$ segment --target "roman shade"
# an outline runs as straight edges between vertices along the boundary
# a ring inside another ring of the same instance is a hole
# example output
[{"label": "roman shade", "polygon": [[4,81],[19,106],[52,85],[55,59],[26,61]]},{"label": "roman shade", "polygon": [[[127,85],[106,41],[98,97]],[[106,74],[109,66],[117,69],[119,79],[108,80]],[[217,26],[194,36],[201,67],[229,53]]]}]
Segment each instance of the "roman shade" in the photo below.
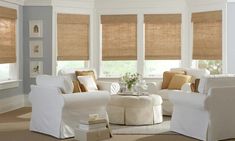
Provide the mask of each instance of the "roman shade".
[{"label": "roman shade", "polygon": [[60,13],[58,14],[57,15],[57,44],[58,52],[57,60],[89,60],[89,15],[71,14],[66,14]]},{"label": "roman shade", "polygon": [[102,60],[136,60],[137,58],[137,15],[102,15],[101,17],[102,31]]},{"label": "roman shade", "polygon": [[221,60],[222,58],[222,11],[212,11],[208,12],[192,13],[193,33],[193,59],[198,60]]},{"label": "roman shade", "polygon": [[0,64],[7,63],[15,63],[16,61],[16,25],[17,11],[14,9],[2,7],[0,5]]},{"label": "roman shade", "polygon": [[148,60],[176,60],[181,59],[181,14],[146,14],[145,16],[144,14],[145,32],[145,59]]}]

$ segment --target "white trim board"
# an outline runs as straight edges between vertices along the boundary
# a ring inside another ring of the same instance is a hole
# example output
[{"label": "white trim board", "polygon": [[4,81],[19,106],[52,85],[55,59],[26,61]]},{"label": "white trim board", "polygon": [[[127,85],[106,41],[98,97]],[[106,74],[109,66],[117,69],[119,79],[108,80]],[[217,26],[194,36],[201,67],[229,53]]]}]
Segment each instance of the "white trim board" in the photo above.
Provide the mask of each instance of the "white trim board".
[{"label": "white trim board", "polygon": [[20,5],[24,5],[24,0],[3,0],[3,1],[8,3]]},{"label": "white trim board", "polygon": [[24,94],[19,94],[21,95],[11,96],[13,97],[4,98],[0,99],[0,105],[1,105],[0,109],[0,113],[4,113],[7,112],[20,108],[24,107],[25,104],[24,103],[25,100],[23,99],[25,99],[24,96],[25,98]]}]

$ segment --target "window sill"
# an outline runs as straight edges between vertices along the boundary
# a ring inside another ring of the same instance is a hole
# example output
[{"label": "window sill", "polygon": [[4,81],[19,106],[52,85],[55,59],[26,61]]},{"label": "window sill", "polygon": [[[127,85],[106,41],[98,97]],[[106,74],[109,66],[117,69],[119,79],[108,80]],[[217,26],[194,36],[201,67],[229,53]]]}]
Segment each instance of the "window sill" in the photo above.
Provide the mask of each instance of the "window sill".
[{"label": "window sill", "polygon": [[20,80],[10,80],[6,81],[1,81],[0,84],[0,90],[14,88],[19,87],[19,84]]},{"label": "window sill", "polygon": [[161,75],[157,76],[144,76],[143,79],[162,79],[164,77]]}]

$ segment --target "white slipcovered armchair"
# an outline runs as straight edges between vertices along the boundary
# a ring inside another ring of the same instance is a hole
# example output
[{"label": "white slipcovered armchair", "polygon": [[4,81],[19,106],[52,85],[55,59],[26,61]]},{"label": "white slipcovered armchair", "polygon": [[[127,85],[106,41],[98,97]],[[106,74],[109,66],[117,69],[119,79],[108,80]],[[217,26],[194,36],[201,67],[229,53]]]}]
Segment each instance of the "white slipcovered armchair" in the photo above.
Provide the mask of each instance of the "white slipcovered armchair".
[{"label": "white slipcovered armchair", "polygon": [[199,86],[199,93],[194,93],[179,91],[173,91],[169,93],[169,98],[173,104],[174,108],[171,121],[171,131],[177,132],[181,134],[202,140],[206,140],[213,141],[231,138],[235,138],[235,115],[234,111],[235,103],[235,76],[223,76],[209,76],[201,78]]},{"label": "white slipcovered armchair", "polygon": [[36,85],[31,85],[31,91],[29,94],[29,99],[32,104],[32,114],[30,124],[30,130],[50,135],[59,138],[66,138],[74,136],[74,128],[79,125],[80,119],[87,119],[90,114],[99,114],[100,117],[105,117],[108,121],[108,118],[106,110],[106,106],[110,98],[110,94],[106,91],[102,91],[81,93],[76,94],[72,93],[73,89],[73,85],[71,80],[67,77],[59,76],[53,76],[41,75],[36,78]]}]

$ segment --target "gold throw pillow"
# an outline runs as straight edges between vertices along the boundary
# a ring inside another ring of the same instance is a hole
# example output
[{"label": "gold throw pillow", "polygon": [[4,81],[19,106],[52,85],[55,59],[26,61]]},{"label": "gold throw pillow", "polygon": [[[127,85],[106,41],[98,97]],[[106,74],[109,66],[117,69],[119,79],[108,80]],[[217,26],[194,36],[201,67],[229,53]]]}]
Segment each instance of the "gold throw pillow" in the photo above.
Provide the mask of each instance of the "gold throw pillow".
[{"label": "gold throw pillow", "polygon": [[163,74],[163,75],[162,89],[167,89],[171,80],[172,79],[174,75],[179,74],[185,74],[185,71],[165,71]]},{"label": "gold throw pillow", "polygon": [[189,83],[191,80],[192,76],[179,74],[177,74],[173,76],[172,80],[171,80],[169,85],[168,88],[169,89],[181,90],[182,85],[185,83]]},{"label": "gold throw pillow", "polygon": [[73,93],[77,93],[82,92],[80,86],[79,81],[78,80],[74,80],[73,83],[74,86]]}]

